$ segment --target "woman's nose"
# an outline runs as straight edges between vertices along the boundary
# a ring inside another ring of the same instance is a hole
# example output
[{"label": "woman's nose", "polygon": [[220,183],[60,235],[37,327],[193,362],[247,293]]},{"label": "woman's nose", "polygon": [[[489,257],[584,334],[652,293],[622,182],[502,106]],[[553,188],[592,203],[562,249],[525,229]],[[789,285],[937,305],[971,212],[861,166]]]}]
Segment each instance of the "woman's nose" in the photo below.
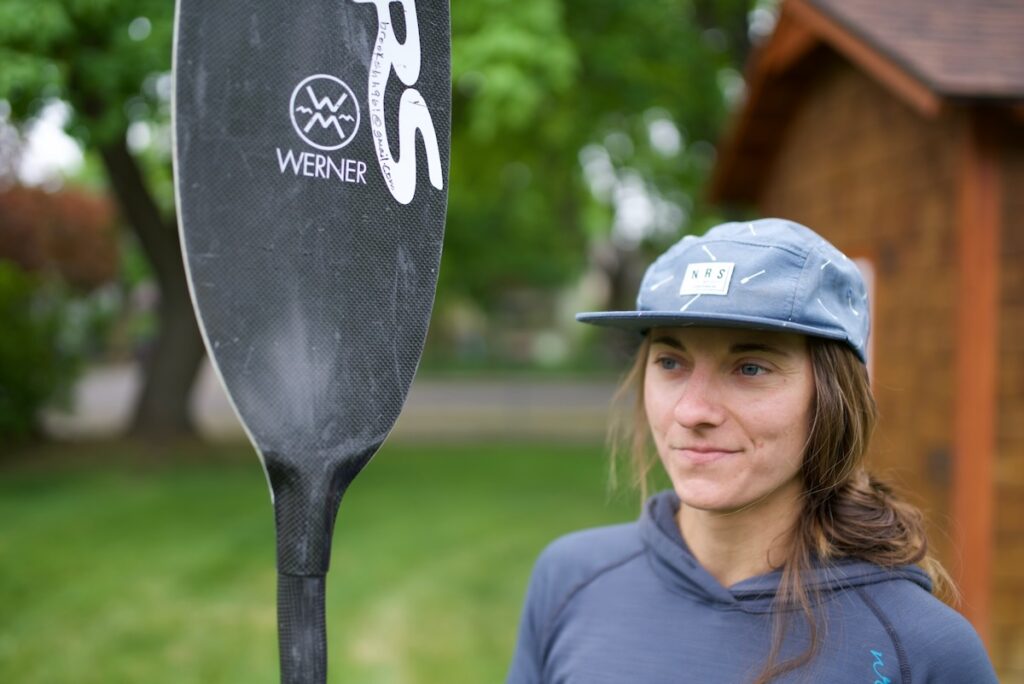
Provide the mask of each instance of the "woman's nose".
[{"label": "woman's nose", "polygon": [[718,379],[710,369],[696,367],[682,386],[674,408],[674,417],[679,424],[690,429],[697,429],[703,427],[711,427],[721,424],[725,416]]}]

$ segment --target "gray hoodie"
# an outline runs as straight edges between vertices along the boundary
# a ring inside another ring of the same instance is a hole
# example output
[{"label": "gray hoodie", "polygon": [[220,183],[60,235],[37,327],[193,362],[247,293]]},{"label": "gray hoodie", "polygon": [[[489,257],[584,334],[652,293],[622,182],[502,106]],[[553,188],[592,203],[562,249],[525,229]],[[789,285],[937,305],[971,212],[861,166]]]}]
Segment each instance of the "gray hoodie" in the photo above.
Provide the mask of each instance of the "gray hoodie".
[{"label": "gray hoodie", "polygon": [[[663,492],[649,499],[639,522],[578,532],[555,541],[540,556],[531,578],[508,684],[660,684],[664,683],[739,684],[756,678],[770,650],[774,616],[771,610],[781,573],[771,572],[724,588],[697,562],[682,539],[674,518],[680,502],[673,492]],[[850,560],[819,567],[805,577],[806,586],[818,590],[819,623],[823,629],[819,655],[809,664],[774,681],[841,684],[995,683],[996,675],[976,632],[962,616],[932,596],[929,577],[915,565],[888,570],[867,562]],[[800,611],[790,611],[782,659],[801,654],[808,644],[808,629]]]}]

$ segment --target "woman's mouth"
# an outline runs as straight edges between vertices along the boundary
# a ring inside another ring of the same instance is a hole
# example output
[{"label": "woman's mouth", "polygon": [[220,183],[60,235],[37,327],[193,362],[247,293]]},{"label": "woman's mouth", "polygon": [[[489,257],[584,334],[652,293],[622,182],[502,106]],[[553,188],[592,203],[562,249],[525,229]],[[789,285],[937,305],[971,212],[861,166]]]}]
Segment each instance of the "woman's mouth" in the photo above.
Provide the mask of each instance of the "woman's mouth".
[{"label": "woman's mouth", "polygon": [[740,452],[737,450],[727,449],[719,447],[709,446],[684,446],[686,447],[674,448],[673,451],[687,461],[695,465],[704,465],[718,461]]}]

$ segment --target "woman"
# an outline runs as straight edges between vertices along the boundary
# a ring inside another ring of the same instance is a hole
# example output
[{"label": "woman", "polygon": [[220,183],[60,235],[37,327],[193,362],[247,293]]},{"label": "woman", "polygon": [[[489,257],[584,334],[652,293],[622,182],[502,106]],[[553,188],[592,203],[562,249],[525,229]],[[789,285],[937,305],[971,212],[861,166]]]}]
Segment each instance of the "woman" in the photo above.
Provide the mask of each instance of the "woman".
[{"label": "woman", "polygon": [[983,684],[997,680],[973,627],[930,593],[933,586],[948,587],[948,576],[928,553],[922,515],[864,470],[864,459],[876,415],[864,364],[868,331],[867,296],[859,271],[844,255],[807,227],[777,219],[719,225],[700,238],[686,237],[651,264],[640,287],[636,311],[579,314],[579,321],[642,331],[643,341],[622,389],[636,394],[631,445],[634,474],[642,489],[650,466],[648,436],[673,487],[648,499],[639,522],[569,534],[548,547],[534,566],[509,683],[667,683],[814,682],[872,684],[941,682]]}]

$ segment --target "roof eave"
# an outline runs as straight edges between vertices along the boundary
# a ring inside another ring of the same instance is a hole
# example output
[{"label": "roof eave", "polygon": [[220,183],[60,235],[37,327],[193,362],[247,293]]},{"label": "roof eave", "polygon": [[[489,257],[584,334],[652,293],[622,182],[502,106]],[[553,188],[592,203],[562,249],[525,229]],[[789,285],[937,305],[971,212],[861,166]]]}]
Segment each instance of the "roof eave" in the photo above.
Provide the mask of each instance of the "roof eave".
[{"label": "roof eave", "polygon": [[[805,0],[785,0],[778,22],[771,36],[754,53],[747,69],[748,96],[735,116],[719,147],[719,157],[713,171],[708,193],[711,202],[724,205],[751,203],[756,199],[759,188],[758,174],[744,174],[739,171],[741,159],[747,157],[744,147],[754,128],[765,93],[815,47],[823,44],[870,74],[900,99],[927,118],[937,117],[947,106],[947,101],[933,87],[903,64],[880,52],[878,48]],[[768,158],[773,157],[777,145],[767,144],[765,151]]]},{"label": "roof eave", "polygon": [[807,0],[786,0],[786,5],[798,21],[837,52],[872,75],[883,85],[925,117],[933,118],[943,110],[943,99],[939,89],[911,66],[871,41],[854,27],[844,24],[836,17],[830,15]]}]

